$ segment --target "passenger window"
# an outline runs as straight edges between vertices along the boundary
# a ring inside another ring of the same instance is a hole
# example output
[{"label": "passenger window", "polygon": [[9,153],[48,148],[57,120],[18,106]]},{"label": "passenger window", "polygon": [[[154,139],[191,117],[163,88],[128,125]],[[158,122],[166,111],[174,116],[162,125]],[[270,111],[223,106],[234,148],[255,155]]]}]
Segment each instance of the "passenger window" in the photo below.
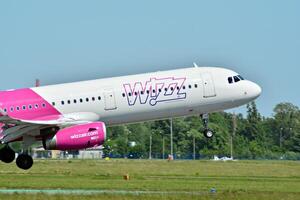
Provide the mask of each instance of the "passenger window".
[{"label": "passenger window", "polygon": [[[32,109],[32,105],[29,105],[28,108],[31,109]],[[54,103],[53,101],[54,105],[56,104]]]},{"label": "passenger window", "polygon": [[80,103],[84,102],[83,101],[82,97],[81,99],[80,97]]},{"label": "passenger window", "polygon": [[46,107],[46,104],[44,103],[43,102],[42,107]]},{"label": "passenger window", "polygon": [[13,112],[14,108],[12,107],[11,106],[10,111]]},{"label": "passenger window", "polygon": [[122,93],[122,96],[125,97],[125,93]]},{"label": "passenger window", "polygon": [[68,101],[67,101],[69,105],[71,102],[69,99]]},{"label": "passenger window", "polygon": [[138,94],[136,91],[135,93],[134,93],[136,97]]},{"label": "passenger window", "polygon": [[172,92],[174,89],[172,86],[171,88],[170,88]]},{"label": "passenger window", "polygon": [[86,102],[89,102],[89,98],[86,98]]},{"label": "passenger window", "polygon": [[23,110],[26,110],[26,106],[24,104],[22,107]]},{"label": "passenger window", "polygon": [[35,108],[37,109],[39,107],[38,104],[35,104]]},{"label": "passenger window", "polygon": [[233,83],[233,79],[234,78],[230,77],[228,79],[229,84],[232,84]]},{"label": "passenger window", "polygon": [[196,84],[194,84],[194,87],[197,88],[199,86]]},{"label": "passenger window", "polygon": [[167,88],[163,89],[165,90],[166,93],[168,89]]},{"label": "passenger window", "polygon": [[181,87],[184,89],[185,89],[185,86]]},{"label": "passenger window", "polygon": [[144,91],[139,92],[141,93],[142,96],[144,93]]},{"label": "passenger window", "polygon": [[[52,102],[52,105],[55,106],[55,102]],[[29,104],[29,107],[31,110],[30,106]]]},{"label": "passenger window", "polygon": [[61,101],[61,104],[64,105],[64,101]]},{"label": "passenger window", "polygon": [[128,93],[129,96],[131,96],[131,93]]},{"label": "passenger window", "polygon": [[240,81],[239,77],[235,76],[234,75],[234,80],[235,82],[239,82]]},{"label": "passenger window", "polygon": [[5,109],[4,107],[4,113],[8,112],[7,111],[6,107]]},{"label": "passenger window", "polygon": [[157,90],[160,92],[161,92],[161,89]]},{"label": "passenger window", "polygon": [[20,110],[19,106],[17,106],[16,109],[18,112]]},{"label": "passenger window", "polygon": [[92,97],[92,101],[95,101],[95,97]]},{"label": "passenger window", "polygon": [[177,86],[177,90],[180,90],[180,88],[181,87]]},{"label": "passenger window", "polygon": [[75,98],[73,101],[76,105],[77,101]]},{"label": "passenger window", "polygon": [[151,93],[148,91],[150,90],[145,91],[147,92],[147,94]]},{"label": "passenger window", "polygon": [[[101,98],[102,97],[98,96],[98,100],[101,100]],[[125,95],[125,94],[124,93],[124,95]]]},{"label": "passenger window", "polygon": [[188,86],[190,90],[192,87],[190,84],[189,86]]}]

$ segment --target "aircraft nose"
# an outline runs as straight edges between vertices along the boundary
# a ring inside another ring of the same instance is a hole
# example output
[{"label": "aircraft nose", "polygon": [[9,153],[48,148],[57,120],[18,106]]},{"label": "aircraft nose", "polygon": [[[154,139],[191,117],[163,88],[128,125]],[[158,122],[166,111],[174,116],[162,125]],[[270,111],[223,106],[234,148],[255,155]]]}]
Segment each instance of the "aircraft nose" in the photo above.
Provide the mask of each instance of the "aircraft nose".
[{"label": "aircraft nose", "polygon": [[260,96],[262,92],[262,88],[257,84],[253,82],[250,82],[248,90],[249,90],[248,93],[248,94],[251,98],[255,99]]}]

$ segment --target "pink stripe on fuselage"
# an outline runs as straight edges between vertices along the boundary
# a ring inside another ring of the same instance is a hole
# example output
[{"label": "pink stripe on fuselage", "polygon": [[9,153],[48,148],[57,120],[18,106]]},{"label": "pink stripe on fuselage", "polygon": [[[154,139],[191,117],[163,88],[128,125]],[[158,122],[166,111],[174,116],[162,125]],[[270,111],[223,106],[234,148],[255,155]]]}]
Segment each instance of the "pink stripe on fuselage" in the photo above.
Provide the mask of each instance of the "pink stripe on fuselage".
[{"label": "pink stripe on fuselage", "polygon": [[[58,119],[61,113],[43,98],[35,92],[28,88],[20,89],[8,91],[4,91],[0,92],[0,107],[2,110],[6,109],[7,115],[12,118],[16,119],[25,120],[36,120],[42,118],[45,120],[54,120]],[[22,107],[25,106],[25,109]],[[19,110],[16,108],[19,107]],[[13,108],[13,111],[10,109]]]}]

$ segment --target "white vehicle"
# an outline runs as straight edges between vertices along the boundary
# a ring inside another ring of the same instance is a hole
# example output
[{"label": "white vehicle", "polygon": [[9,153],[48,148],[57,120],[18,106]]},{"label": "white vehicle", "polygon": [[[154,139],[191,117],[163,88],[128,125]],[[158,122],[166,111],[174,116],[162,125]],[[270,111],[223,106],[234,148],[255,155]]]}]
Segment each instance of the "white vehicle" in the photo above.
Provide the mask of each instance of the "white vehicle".
[{"label": "white vehicle", "polygon": [[215,155],[213,159],[215,161],[233,161],[235,160],[231,157],[223,157],[219,158],[219,157]]},{"label": "white vehicle", "polygon": [[208,113],[224,110],[240,106],[256,99],[261,93],[261,88],[256,84],[243,78],[237,73],[228,69],[212,67],[196,67],[166,71],[86,81],[40,87],[11,90],[0,92],[0,122],[4,124],[0,139],[2,144],[6,144],[4,148],[0,150],[0,157],[3,162],[9,163],[15,159],[15,153],[8,144],[17,141],[24,141],[23,153],[18,156],[16,161],[18,168],[29,169],[33,163],[31,156],[27,154],[28,147],[37,141],[42,141],[45,149],[55,149],[59,150],[82,149],[102,145],[106,137],[106,126],[190,115],[201,115],[205,126],[204,135],[208,138],[213,137],[213,131],[208,129]]}]

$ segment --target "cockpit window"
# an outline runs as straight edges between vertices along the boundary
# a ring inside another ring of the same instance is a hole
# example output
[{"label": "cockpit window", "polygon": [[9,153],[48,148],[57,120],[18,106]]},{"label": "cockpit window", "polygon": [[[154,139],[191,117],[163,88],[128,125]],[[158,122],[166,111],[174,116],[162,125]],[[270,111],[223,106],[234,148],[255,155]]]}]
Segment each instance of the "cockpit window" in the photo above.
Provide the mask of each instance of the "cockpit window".
[{"label": "cockpit window", "polygon": [[228,82],[229,84],[236,83],[240,81],[245,80],[241,75],[235,75],[237,76],[229,77],[228,78]]},{"label": "cockpit window", "polygon": [[237,76],[241,79],[239,80],[246,80],[240,75]]},{"label": "cockpit window", "polygon": [[235,82],[239,82],[240,80],[241,79],[237,76],[234,76],[234,80]]}]

